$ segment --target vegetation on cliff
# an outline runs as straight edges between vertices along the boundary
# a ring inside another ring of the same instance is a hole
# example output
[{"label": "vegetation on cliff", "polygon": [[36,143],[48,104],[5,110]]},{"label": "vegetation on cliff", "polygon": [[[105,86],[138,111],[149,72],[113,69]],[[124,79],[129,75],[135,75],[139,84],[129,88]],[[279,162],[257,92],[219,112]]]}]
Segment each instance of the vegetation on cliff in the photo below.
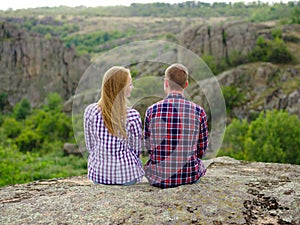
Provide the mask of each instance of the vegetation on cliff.
[{"label": "vegetation on cliff", "polygon": [[289,115],[289,113],[282,111],[276,111],[261,112],[257,118],[249,123],[245,120],[234,119],[228,127],[226,131],[222,148],[218,155],[222,156],[226,155],[234,158],[251,161],[272,162],[300,164],[300,160],[299,156],[300,152],[300,121],[296,115]]},{"label": "vegetation on cliff", "polygon": [[[40,179],[47,179],[57,177],[64,177],[78,175],[82,174],[86,172],[86,162],[83,157],[69,156],[64,155],[62,150],[64,142],[75,142],[73,135],[71,118],[62,112],[62,100],[58,94],[52,93],[48,95],[47,102],[41,108],[31,109],[29,101],[24,99],[15,106],[11,112],[2,112],[0,122],[0,165],[1,169],[0,176],[0,186],[11,184],[22,183]],[[4,108],[5,104],[0,106]]]}]

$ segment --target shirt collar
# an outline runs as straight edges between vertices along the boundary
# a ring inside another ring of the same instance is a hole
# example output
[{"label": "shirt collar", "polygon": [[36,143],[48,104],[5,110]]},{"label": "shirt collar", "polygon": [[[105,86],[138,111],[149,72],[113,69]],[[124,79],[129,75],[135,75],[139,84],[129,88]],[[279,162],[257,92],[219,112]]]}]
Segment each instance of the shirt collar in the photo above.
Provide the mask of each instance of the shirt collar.
[{"label": "shirt collar", "polygon": [[183,94],[177,93],[169,93],[166,98],[167,99],[175,98],[176,99],[184,99],[184,98]]}]

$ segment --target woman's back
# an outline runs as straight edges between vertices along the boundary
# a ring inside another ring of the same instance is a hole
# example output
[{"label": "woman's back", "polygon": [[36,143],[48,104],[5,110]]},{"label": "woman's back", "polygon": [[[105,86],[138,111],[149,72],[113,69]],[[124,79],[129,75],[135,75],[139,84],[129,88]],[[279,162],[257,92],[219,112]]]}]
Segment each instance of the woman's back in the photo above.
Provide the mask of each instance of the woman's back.
[{"label": "woman's back", "polygon": [[101,111],[97,103],[95,103],[88,106],[85,111],[84,118],[85,137],[87,149],[89,153],[88,168],[88,177],[96,183],[109,184],[123,184],[136,179],[140,181],[144,173],[139,157],[141,149],[142,129],[140,114],[134,109],[127,108],[127,115],[125,127],[127,138],[118,137],[111,134],[105,126]]}]

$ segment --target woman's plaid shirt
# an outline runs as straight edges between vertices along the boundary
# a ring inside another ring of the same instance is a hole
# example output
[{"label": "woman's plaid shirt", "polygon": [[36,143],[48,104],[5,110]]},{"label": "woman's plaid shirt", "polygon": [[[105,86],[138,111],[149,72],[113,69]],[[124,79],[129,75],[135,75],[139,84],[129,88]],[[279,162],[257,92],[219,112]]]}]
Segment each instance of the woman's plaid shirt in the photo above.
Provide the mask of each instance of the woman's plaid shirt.
[{"label": "woman's plaid shirt", "polygon": [[147,109],[144,124],[145,147],[148,151],[150,158],[145,166],[146,177],[152,185],[164,188],[175,187],[184,184],[189,184],[196,181],[205,174],[206,170],[200,158],[205,154],[208,144],[208,131],[206,114],[203,108],[187,100],[180,94],[171,93],[165,99],[151,106]]},{"label": "woman's plaid shirt", "polygon": [[126,127],[127,139],[122,139],[110,134],[104,124],[101,112],[95,102],[87,107],[84,114],[84,132],[87,150],[89,152],[88,167],[88,178],[95,182],[105,184],[123,184],[135,179],[139,182],[144,174],[141,162],[139,158],[142,142],[142,130],[140,114],[136,110],[128,108],[127,111]]}]

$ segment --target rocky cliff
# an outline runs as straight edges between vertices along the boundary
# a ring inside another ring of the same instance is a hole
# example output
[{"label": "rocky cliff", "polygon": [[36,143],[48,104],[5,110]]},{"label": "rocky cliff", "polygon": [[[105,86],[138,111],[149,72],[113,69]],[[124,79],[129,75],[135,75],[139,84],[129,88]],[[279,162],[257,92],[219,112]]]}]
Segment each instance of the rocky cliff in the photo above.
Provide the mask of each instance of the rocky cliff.
[{"label": "rocky cliff", "polygon": [[233,21],[213,25],[203,24],[195,26],[194,25],[186,29],[180,37],[180,43],[200,56],[205,54],[214,56],[220,64],[223,59],[227,60],[233,54],[238,54],[240,57],[250,52],[254,47],[259,36],[263,36],[267,39],[271,39],[273,29],[281,29],[283,34],[283,39],[290,40],[290,33],[297,31],[300,32],[300,25],[284,26],[280,27],[269,24],[252,23],[241,21]]},{"label": "rocky cliff", "polygon": [[[236,88],[243,98],[239,105],[231,106],[231,116],[242,118],[250,119],[262,110],[283,109],[287,110],[292,114],[297,115],[300,119],[300,66],[296,63],[288,65],[265,63],[252,63],[250,64],[245,64],[224,72],[216,76],[222,88],[226,86],[230,86]],[[234,56],[241,59],[253,49],[259,36],[263,36],[267,39],[272,39],[272,31],[275,29],[281,29],[283,39],[286,40],[290,50],[298,60],[299,54],[299,41],[296,43],[288,43],[292,38],[296,39],[300,37],[300,25],[284,26],[279,28],[271,23],[265,24],[250,23],[241,21],[234,21],[212,25],[203,24],[196,26],[194,25],[186,29],[181,36],[181,44],[190,49],[201,57],[203,55],[212,55],[220,65],[222,60],[230,61],[230,56]],[[204,89],[210,89],[209,81],[203,81]]]},{"label": "rocky cliff", "polygon": [[1,74],[0,93],[5,92],[8,94],[8,102],[12,106],[23,98],[29,99],[33,106],[40,104],[49,92],[57,92],[66,100],[73,95],[80,78],[90,63],[88,57],[80,57],[75,53],[74,49],[69,49],[65,48],[60,40],[55,38],[51,39],[47,39],[43,38],[37,34],[24,31],[6,23],[0,23],[0,68]]},{"label": "rocky cliff", "polygon": [[118,186],[94,185],[84,176],[65,179],[58,179],[38,181],[31,183],[4,187],[0,189],[0,224],[156,224],[270,224],[300,224],[300,166],[296,165],[239,161],[226,157],[222,157],[204,161],[208,168],[207,173],[198,185],[187,185],[169,189],[160,189],[149,186],[145,179],[142,183],[126,187]]},{"label": "rocky cliff", "polygon": [[[48,92],[58,92],[66,101],[72,96],[84,71],[88,68],[90,62],[87,57],[79,57],[74,50],[65,48],[59,39],[45,39],[36,34],[25,32],[3,22],[0,27],[0,68],[1,74],[0,93],[4,92],[8,93],[8,101],[11,106],[25,97],[29,99],[33,106],[40,104]],[[300,118],[299,84],[300,76],[300,69],[299,64],[289,65],[276,65],[269,63],[252,63],[237,67],[219,74],[217,78],[222,86],[234,86],[246,97],[240,105],[234,107],[231,113],[240,118],[248,118],[260,111],[268,109],[286,109]],[[247,54],[255,45],[257,37],[261,35],[270,38],[275,27],[269,24],[257,24],[238,21],[236,22],[225,22],[220,24],[202,25],[192,25],[183,32],[178,34],[181,44],[199,55],[210,54],[220,61],[229,57],[233,54]],[[300,26],[282,26],[283,38],[287,40],[292,38],[300,39]],[[140,73],[146,71],[150,74],[157,74],[159,69],[154,65],[141,69]],[[295,56],[299,57],[299,43],[291,43],[290,48]],[[65,108],[70,111],[72,107],[70,100]]]},{"label": "rocky cliff", "polygon": [[241,104],[232,108],[234,116],[241,118],[248,118],[264,110],[271,110],[275,109],[280,110],[286,109],[291,114],[297,115],[300,119],[300,65],[280,66],[269,63],[257,63],[244,65],[222,73],[216,77],[222,87],[227,86],[235,86],[244,97]]}]

